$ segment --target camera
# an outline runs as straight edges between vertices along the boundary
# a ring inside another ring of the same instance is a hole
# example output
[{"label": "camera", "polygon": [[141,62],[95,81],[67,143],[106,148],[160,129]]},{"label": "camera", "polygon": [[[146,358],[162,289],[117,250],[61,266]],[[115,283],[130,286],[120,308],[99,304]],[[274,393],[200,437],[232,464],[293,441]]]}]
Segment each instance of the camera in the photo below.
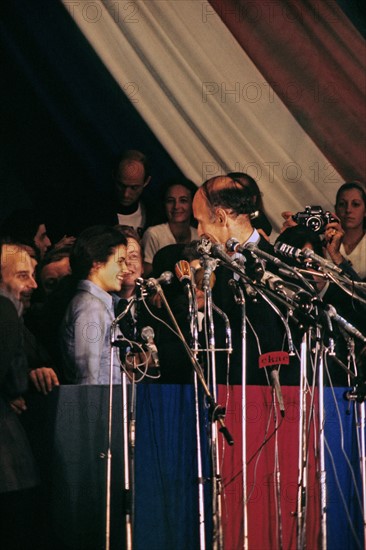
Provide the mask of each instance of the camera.
[{"label": "camera", "polygon": [[328,211],[324,212],[321,206],[306,206],[304,212],[299,212],[292,216],[292,218],[297,224],[302,225],[307,227],[313,231],[322,234],[325,230],[325,226],[329,223],[339,221]]}]

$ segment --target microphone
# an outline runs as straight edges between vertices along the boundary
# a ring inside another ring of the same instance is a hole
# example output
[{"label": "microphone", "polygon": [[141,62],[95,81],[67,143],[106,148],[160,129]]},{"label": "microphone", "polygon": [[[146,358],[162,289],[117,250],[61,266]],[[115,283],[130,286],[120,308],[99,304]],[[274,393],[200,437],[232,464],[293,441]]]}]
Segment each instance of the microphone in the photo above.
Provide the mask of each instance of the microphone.
[{"label": "microphone", "polygon": [[328,313],[330,318],[335,320],[340,327],[353,336],[360,339],[364,343],[366,343],[366,337],[355,327],[344,318],[337,313],[336,309],[331,304],[326,307],[327,314]]},{"label": "microphone", "polygon": [[240,254],[244,257],[245,266],[245,270],[248,276],[253,279],[257,282],[261,281],[264,271],[264,267],[259,257],[252,254],[247,246],[241,245],[239,241],[235,238],[230,238],[226,243],[226,247],[228,251],[234,252]]},{"label": "microphone", "polygon": [[126,306],[122,312],[113,320],[113,325],[114,325],[118,324],[121,319],[126,315],[127,315],[130,310],[135,302],[134,298],[133,300],[132,298],[126,305]]},{"label": "microphone", "polygon": [[199,239],[198,241],[194,241],[196,244],[196,248],[197,252],[201,255],[210,254],[212,243],[210,239],[207,235],[202,235]]},{"label": "microphone", "polygon": [[268,271],[266,271],[263,276],[262,281],[264,283],[268,286],[269,289],[275,292],[282,297],[287,301],[294,302],[298,305],[303,309],[310,312],[312,308],[312,298],[311,294],[307,292],[297,285],[286,281],[274,274]]},{"label": "microphone", "polygon": [[217,314],[221,316],[223,320],[225,325],[226,339],[226,346],[228,354],[233,352],[232,341],[232,333],[229,319],[227,315],[219,308],[214,304],[212,304],[213,309]]},{"label": "microphone", "polygon": [[192,284],[191,267],[188,261],[186,260],[179,260],[175,265],[175,273],[180,283],[187,284],[191,285]]},{"label": "microphone", "polygon": [[157,287],[162,284],[170,284],[174,276],[172,272],[168,271],[164,271],[158,278],[150,278],[146,280],[139,278],[135,281],[139,285],[145,285],[147,289],[148,290],[156,290]]},{"label": "microphone", "polygon": [[259,257],[272,263],[279,267],[284,267],[285,269],[289,267],[288,265],[283,262],[278,258],[268,253],[261,249],[253,243],[252,244],[251,242],[244,245],[240,245],[237,247],[239,252],[240,247],[243,251],[248,250]]},{"label": "microphone", "polygon": [[201,260],[201,264],[204,270],[203,274],[202,283],[202,289],[205,290],[209,290],[211,287],[211,277],[213,273],[217,266],[217,260],[213,258],[211,258],[205,254],[202,258]]},{"label": "microphone", "polygon": [[[194,269],[194,279],[196,287],[199,290],[203,290],[203,285],[204,269],[201,267],[197,269]],[[210,276],[209,284],[211,289],[214,287],[216,281],[216,277],[214,273],[212,272]]]},{"label": "microphone", "polygon": [[224,245],[223,245],[219,243],[212,243],[211,248],[211,255],[236,268],[242,272],[244,267],[243,262],[240,262],[239,258],[236,258],[231,256],[225,252]]},{"label": "microphone", "polygon": [[292,258],[299,260],[311,259],[319,265],[325,268],[335,272],[339,274],[344,274],[343,270],[336,265],[332,262],[318,255],[312,250],[308,248],[300,249],[296,248],[285,243],[277,242],[274,246],[275,251],[287,257]]},{"label": "microphone", "polygon": [[276,394],[279,407],[281,416],[284,417],[285,415],[285,410],[282,392],[280,384],[279,379],[278,367],[271,367],[270,370],[269,375],[271,380],[271,384]]},{"label": "microphone", "polygon": [[277,266],[285,269],[289,269],[289,266],[278,258],[264,251],[258,247],[253,243],[247,243],[243,245],[235,238],[231,238],[226,242],[226,246],[229,251],[235,251],[247,256],[248,251],[256,255],[257,256],[273,263]]},{"label": "microphone", "polygon": [[155,334],[153,329],[151,326],[147,326],[141,329],[141,337],[144,342],[145,342],[146,346],[146,347],[151,354],[154,364],[155,367],[159,369],[160,365],[158,354],[158,351],[156,345],[154,341]]},{"label": "microphone", "polygon": [[277,242],[274,246],[275,251],[286,257],[293,259],[299,260],[303,260],[305,257],[302,249],[300,249],[282,242]]}]

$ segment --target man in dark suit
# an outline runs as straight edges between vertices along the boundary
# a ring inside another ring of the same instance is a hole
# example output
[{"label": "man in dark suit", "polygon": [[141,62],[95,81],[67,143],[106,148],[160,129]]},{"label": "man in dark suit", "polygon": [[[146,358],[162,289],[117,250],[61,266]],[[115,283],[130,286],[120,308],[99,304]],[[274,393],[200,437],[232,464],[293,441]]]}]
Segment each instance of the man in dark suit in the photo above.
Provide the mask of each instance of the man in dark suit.
[{"label": "man in dark suit", "polygon": [[[198,235],[207,235],[212,241],[224,244],[231,238],[236,238],[242,245],[252,243],[263,250],[272,252],[272,247],[252,226],[250,215],[253,210],[253,203],[250,190],[240,182],[228,176],[218,176],[210,179],[203,183],[196,194],[193,203],[193,211],[198,224]],[[247,317],[249,321],[247,331],[247,384],[263,384],[268,381],[267,374],[264,368],[259,368],[259,359],[261,355],[270,352],[276,352],[282,349],[284,328],[278,316],[268,304],[258,295],[252,297],[249,292],[246,296],[246,305]],[[233,352],[230,358],[230,366],[228,371],[227,361],[222,352],[216,354],[217,378],[218,383],[225,383],[228,379],[231,384],[241,384],[241,352],[241,308],[235,302],[229,281],[233,275],[230,270],[220,267],[216,271],[216,282],[212,292],[214,304],[228,315],[233,333]],[[221,319],[218,316],[215,320],[215,330],[216,348],[225,348],[225,328]]]},{"label": "man in dark suit", "polygon": [[29,255],[24,249],[12,244],[1,244],[0,297],[0,450],[0,547],[5,548],[33,547],[30,539],[31,529],[32,491],[39,481],[32,453],[25,433],[17,415],[26,409],[24,399],[16,399],[26,391],[28,383],[28,366],[23,346],[23,329],[21,317],[22,306],[21,301],[22,292],[37,285],[34,279],[34,265]]}]

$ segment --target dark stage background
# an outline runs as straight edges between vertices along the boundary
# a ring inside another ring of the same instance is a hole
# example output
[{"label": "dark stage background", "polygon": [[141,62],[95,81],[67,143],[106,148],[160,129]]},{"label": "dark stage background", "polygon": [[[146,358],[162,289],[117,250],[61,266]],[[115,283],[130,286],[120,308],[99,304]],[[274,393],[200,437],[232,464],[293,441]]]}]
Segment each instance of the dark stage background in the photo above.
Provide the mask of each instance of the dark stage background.
[{"label": "dark stage background", "polygon": [[[22,0],[0,3],[1,88],[0,115],[1,120],[0,143],[0,222],[15,208],[34,205],[45,211],[51,236],[56,239],[66,233],[76,233],[84,226],[101,220],[112,188],[111,169],[114,157],[125,148],[139,148],[153,158],[153,184],[149,190],[153,193],[158,181],[180,174],[180,170],[169,156],[106,69],[61,3],[56,0],[38,0],[34,2]],[[339,0],[338,3],[361,33],[365,36],[365,4],[358,0]]]}]

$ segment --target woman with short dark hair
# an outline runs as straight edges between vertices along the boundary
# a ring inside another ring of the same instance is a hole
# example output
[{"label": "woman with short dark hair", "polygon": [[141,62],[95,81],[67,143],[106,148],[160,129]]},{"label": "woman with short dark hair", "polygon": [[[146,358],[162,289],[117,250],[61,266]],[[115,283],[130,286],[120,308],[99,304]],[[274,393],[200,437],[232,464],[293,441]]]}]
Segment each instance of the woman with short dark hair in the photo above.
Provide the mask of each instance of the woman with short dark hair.
[{"label": "woman with short dark hair", "polygon": [[[82,232],[76,242],[70,257],[70,263],[73,276],[79,280],[76,293],[68,307],[61,328],[61,346],[66,380],[70,383],[89,384],[108,384],[110,376],[110,332],[111,324],[115,316],[111,292],[119,292],[125,275],[128,271],[126,264],[126,237],[113,227],[105,226],[93,226]],[[121,383],[120,364],[116,353],[113,368],[113,383]]]}]

